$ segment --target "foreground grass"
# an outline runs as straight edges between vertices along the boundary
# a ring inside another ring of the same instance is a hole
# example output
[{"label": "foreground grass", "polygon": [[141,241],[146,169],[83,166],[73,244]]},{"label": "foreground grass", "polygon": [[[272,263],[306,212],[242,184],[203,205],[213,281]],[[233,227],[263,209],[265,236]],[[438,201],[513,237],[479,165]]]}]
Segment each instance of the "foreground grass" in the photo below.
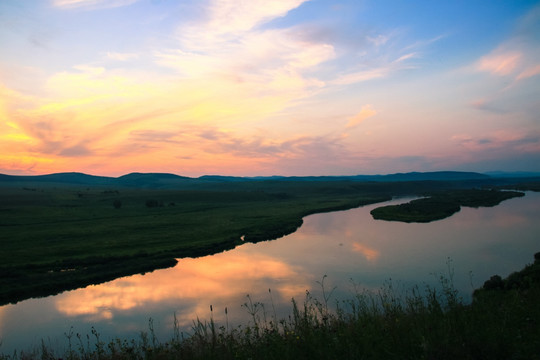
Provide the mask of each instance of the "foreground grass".
[{"label": "foreground grass", "polygon": [[357,292],[353,298],[342,302],[331,302],[331,292],[324,288],[324,277],[322,282],[323,298],[319,300],[307,295],[302,305],[292,300],[292,310],[288,318],[278,319],[272,309],[249,299],[244,305],[252,319],[247,325],[230,328],[227,323],[219,327],[211,318],[208,322],[195,321],[191,336],[184,336],[176,327],[168,342],[160,342],[154,335],[151,322],[149,332],[142,333],[140,339],[130,341],[117,339],[109,343],[102,342],[97,332],[93,331],[91,337],[82,339],[80,335],[66,334],[69,341],[68,350],[60,356],[44,346],[31,352],[0,356],[1,360],[27,359],[281,359],[540,359],[540,253],[536,253],[534,263],[504,280],[494,275],[480,290],[475,292],[472,304],[464,304],[452,284],[452,273],[447,277],[441,277],[439,288],[428,288],[424,291],[414,287],[404,294],[396,292],[390,283],[378,292]]}]

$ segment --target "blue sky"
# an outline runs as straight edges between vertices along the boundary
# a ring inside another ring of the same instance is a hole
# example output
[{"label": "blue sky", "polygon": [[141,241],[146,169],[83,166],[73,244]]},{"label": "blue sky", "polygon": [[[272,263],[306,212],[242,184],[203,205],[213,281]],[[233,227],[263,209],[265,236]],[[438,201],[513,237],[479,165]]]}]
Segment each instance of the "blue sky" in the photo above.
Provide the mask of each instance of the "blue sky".
[{"label": "blue sky", "polygon": [[340,175],[446,170],[489,171],[540,171],[540,5],[538,1],[328,1],[311,0],[245,1],[221,0],[187,1],[157,0],[4,0],[0,4],[0,172],[11,174],[38,174],[65,171],[76,171],[104,175],[119,175],[134,171],[175,173],[190,176],[209,174],[240,175]]}]

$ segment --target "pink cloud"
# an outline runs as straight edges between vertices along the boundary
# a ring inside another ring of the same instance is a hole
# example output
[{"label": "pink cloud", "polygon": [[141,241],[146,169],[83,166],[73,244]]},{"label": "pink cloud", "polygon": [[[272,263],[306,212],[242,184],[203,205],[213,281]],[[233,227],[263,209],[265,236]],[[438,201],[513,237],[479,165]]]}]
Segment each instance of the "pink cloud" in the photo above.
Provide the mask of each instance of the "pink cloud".
[{"label": "pink cloud", "polygon": [[503,76],[511,74],[517,67],[522,57],[522,53],[516,51],[502,52],[497,50],[490,54],[485,56],[480,59],[477,66],[479,70],[483,71],[488,72],[495,75]]},{"label": "pink cloud", "polygon": [[536,64],[538,65],[531,66],[527,68],[523,71],[517,76],[516,80],[520,80],[532,77],[540,74],[540,64]]}]

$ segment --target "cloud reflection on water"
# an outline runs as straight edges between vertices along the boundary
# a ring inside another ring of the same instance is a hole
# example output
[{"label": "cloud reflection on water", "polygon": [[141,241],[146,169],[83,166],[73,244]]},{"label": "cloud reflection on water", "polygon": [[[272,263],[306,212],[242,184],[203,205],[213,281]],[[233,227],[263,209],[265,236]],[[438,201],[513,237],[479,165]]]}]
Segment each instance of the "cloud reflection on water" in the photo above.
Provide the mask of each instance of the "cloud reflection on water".
[{"label": "cloud reflection on water", "polygon": [[195,314],[199,313],[209,306],[200,299],[214,300],[226,304],[238,294],[254,294],[254,292],[268,292],[264,285],[256,286],[262,280],[287,279],[287,282],[276,282],[272,292],[285,301],[305,291],[309,286],[305,278],[292,266],[265,254],[253,254],[237,251],[223,253],[196,259],[184,258],[173,268],[157,271],[144,275],[137,275],[67,293],[56,300],[56,307],[59,312],[68,316],[81,316],[96,320],[111,319],[119,312],[136,311],[137,308],[151,307],[164,303],[181,303],[188,315],[189,319],[193,319]]},{"label": "cloud reflection on water", "polygon": [[375,261],[380,257],[380,252],[377,250],[369,247],[361,243],[357,242],[353,242],[352,245],[352,250],[361,254],[370,262]]}]

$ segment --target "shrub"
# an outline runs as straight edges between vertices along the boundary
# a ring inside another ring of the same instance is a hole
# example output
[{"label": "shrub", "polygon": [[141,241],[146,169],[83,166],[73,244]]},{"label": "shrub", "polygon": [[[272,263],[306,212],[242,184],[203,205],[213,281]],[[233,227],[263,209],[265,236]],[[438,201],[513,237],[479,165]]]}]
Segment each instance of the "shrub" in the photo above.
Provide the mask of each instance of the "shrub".
[{"label": "shrub", "polygon": [[115,199],[113,202],[113,205],[115,209],[117,209],[121,208],[122,204],[122,203],[119,199]]}]

